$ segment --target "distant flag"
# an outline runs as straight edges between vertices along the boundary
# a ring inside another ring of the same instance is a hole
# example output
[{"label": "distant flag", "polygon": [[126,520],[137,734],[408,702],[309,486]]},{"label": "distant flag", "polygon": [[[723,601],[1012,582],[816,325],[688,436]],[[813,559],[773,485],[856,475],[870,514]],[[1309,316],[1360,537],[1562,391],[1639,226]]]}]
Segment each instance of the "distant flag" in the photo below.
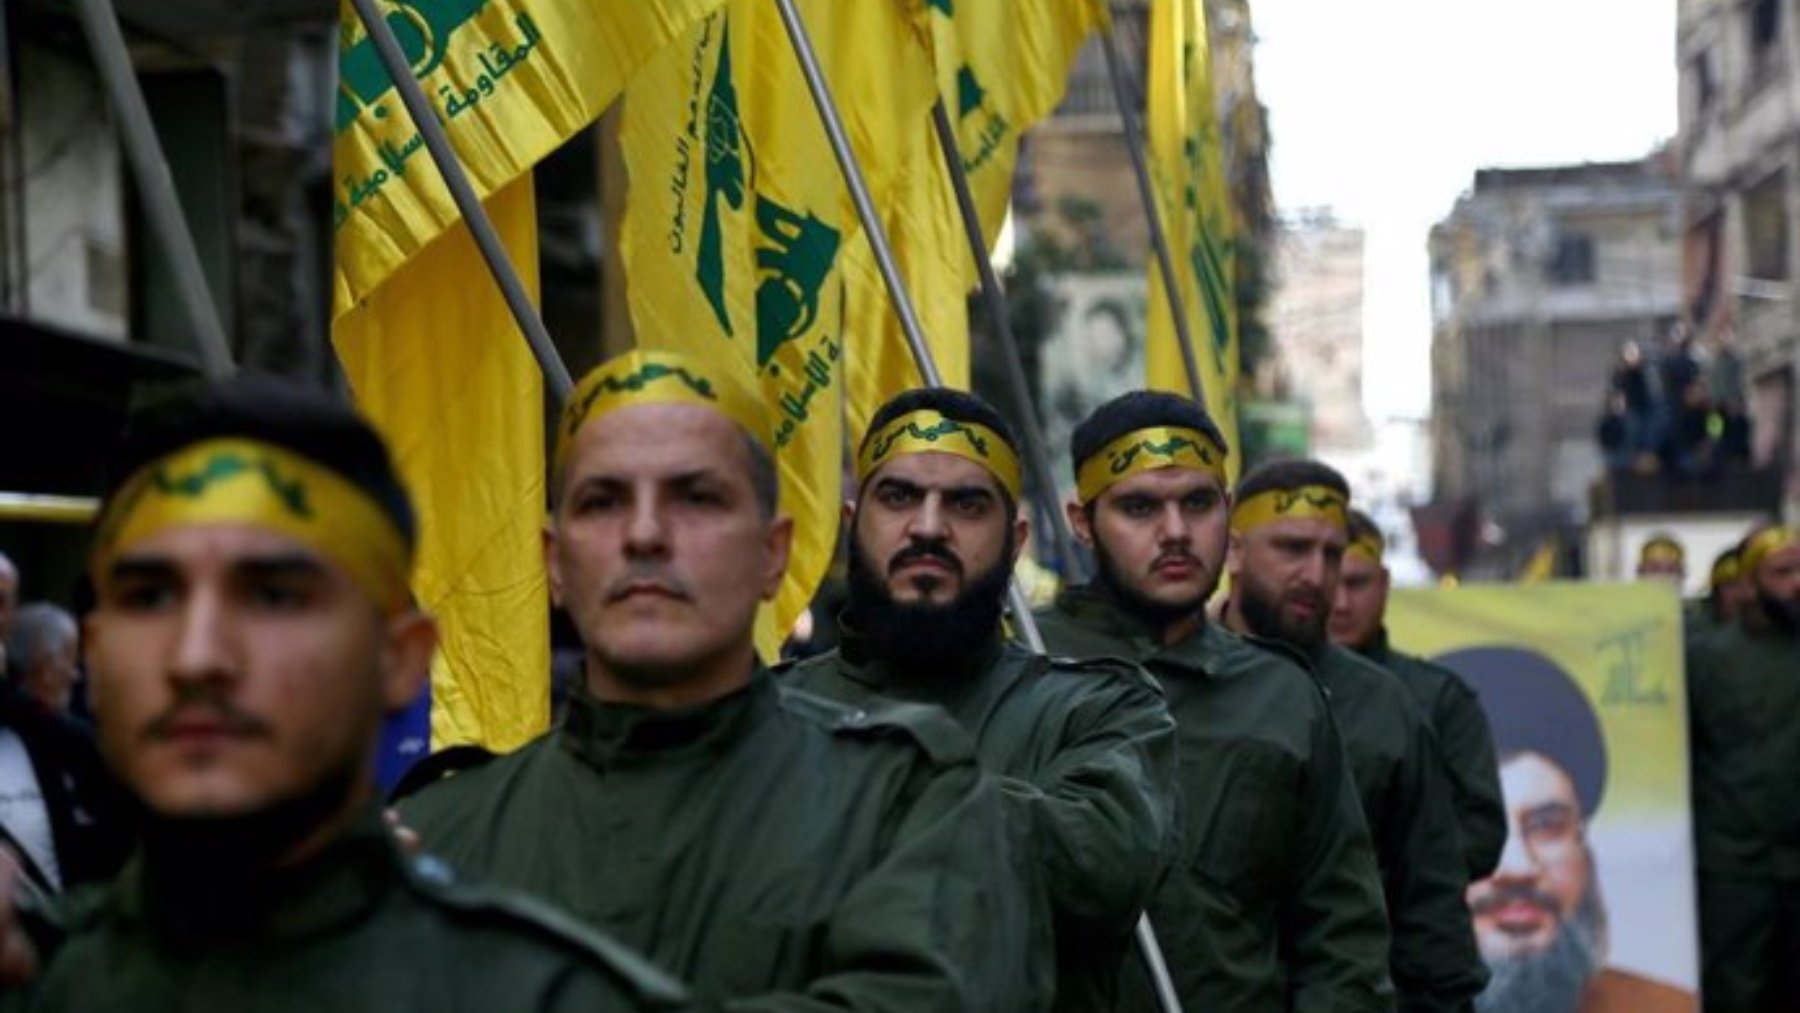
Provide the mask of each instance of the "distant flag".
[{"label": "distant flag", "polygon": [[1527,584],[1538,583],[1553,579],[1557,574],[1558,541],[1552,537],[1545,540],[1533,553],[1523,566],[1518,576],[1518,582]]},{"label": "distant flag", "polygon": [[[443,624],[443,645],[433,664],[431,734],[433,747],[473,742],[504,752],[540,732],[547,722],[549,660],[546,593],[539,538],[544,506],[542,380],[378,56],[348,3],[341,4],[332,204],[334,229],[333,340],[355,396],[388,439],[420,509],[422,535],[414,593]],[[637,68],[720,0],[635,0],[627,4],[579,0],[437,0],[431,3],[388,4],[386,18],[528,286],[535,288],[537,242],[529,168],[603,111]]]},{"label": "distant flag", "polygon": [[[1147,76],[1147,143],[1159,203],[1171,247],[1177,285],[1190,325],[1207,409],[1234,448],[1228,465],[1234,476],[1242,461],[1237,432],[1236,389],[1239,373],[1234,277],[1235,222],[1225,173],[1215,110],[1204,0],[1162,0],[1152,5]],[[1188,394],[1189,386],[1160,269],[1152,257],[1148,306],[1147,385],[1153,388]]]}]

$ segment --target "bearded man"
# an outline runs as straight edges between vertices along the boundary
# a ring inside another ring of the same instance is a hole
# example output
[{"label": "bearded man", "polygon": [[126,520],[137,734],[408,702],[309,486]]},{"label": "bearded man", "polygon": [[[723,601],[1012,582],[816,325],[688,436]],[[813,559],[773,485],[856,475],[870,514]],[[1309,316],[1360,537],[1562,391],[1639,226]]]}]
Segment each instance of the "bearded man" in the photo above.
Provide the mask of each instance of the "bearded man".
[{"label": "bearded man", "polygon": [[1437,659],[1478,691],[1498,750],[1508,834],[1499,864],[1491,876],[1471,885],[1467,894],[1477,941],[1492,978],[1475,1003],[1480,1013],[1693,1013],[1694,999],[1690,992],[1607,963],[1610,939],[1607,909],[1588,832],[1604,798],[1608,764],[1603,732],[1592,705],[1571,677],[1543,655],[1516,647],[1475,647]]},{"label": "bearded man", "polygon": [[1136,921],[1171,856],[1175,725],[1157,687],[1136,666],[1120,661],[1075,662],[1041,656],[1007,641],[1000,622],[1006,590],[1029,526],[1018,510],[1020,490],[1016,440],[996,410],[971,394],[944,389],[905,391],[876,412],[859,452],[857,498],[844,515],[852,534],[844,641],[837,651],[800,663],[786,676],[786,684],[859,705],[882,697],[944,707],[973,738],[983,766],[1000,780],[1009,815],[1049,899],[1055,941],[1056,1009],[1112,1010]]},{"label": "bearded man", "polygon": [[1800,992],[1800,775],[1800,678],[1795,677],[1800,645],[1800,531],[1775,525],[1750,536],[1740,551],[1740,570],[1755,592],[1736,625],[1723,626],[1689,644],[1687,654],[1692,781],[1702,949],[1702,988],[1708,1010],[1754,1013],[1790,1008]]},{"label": "bearded man", "polygon": [[1251,470],[1239,481],[1231,511],[1228,566],[1232,582],[1224,618],[1233,628],[1283,643],[1305,655],[1330,697],[1377,854],[1392,930],[1390,968],[1402,1010],[1466,1010],[1486,979],[1473,939],[1462,897],[1468,881],[1445,766],[1424,715],[1395,675],[1328,641],[1327,626],[1348,542],[1349,487],[1341,475],[1321,463],[1304,460],[1278,460]]},{"label": "bearded man", "polygon": [[[1079,497],[1067,510],[1075,533],[1095,554],[1099,570],[1093,583],[1068,589],[1037,618],[1050,649],[1081,657],[1122,657],[1141,662],[1163,688],[1178,726],[1180,850],[1148,908],[1184,1008],[1260,1012],[1392,1010],[1395,998],[1386,967],[1389,937],[1373,850],[1339,735],[1323,694],[1300,660],[1278,645],[1259,645],[1210,621],[1205,608],[1224,566],[1231,499],[1226,474],[1228,448],[1216,425],[1194,400],[1163,392],[1135,391],[1103,404],[1076,428],[1070,441]],[[1152,1009],[1147,980],[1136,974],[1126,980],[1127,1009]]]}]

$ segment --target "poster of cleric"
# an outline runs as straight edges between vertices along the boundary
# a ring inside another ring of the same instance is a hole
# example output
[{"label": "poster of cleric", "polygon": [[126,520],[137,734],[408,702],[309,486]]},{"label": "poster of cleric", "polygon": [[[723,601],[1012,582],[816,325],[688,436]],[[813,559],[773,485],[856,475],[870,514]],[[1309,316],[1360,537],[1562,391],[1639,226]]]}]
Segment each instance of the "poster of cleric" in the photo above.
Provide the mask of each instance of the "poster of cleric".
[{"label": "poster of cleric", "polygon": [[1697,1010],[1698,957],[1679,601],[1671,589],[1652,585],[1615,586],[1542,584],[1396,591],[1387,618],[1395,645],[1452,669],[1478,692],[1493,734],[1507,816],[1508,842],[1494,875],[1470,886],[1468,894],[1476,939],[1493,977],[1478,1006],[1485,1013],[1671,1013]]}]

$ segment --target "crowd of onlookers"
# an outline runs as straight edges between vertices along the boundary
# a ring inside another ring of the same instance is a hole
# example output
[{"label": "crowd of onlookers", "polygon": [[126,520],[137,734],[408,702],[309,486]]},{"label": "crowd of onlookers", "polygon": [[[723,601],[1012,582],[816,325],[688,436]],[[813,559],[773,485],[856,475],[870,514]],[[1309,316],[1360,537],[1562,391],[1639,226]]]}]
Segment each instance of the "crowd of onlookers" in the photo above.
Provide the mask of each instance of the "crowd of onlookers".
[{"label": "crowd of onlookers", "polygon": [[1648,474],[1658,473],[1685,480],[1712,478],[1731,468],[1748,466],[1751,458],[1751,422],[1746,405],[1742,361],[1727,338],[1702,346],[1684,327],[1675,327],[1661,352],[1651,361],[1636,342],[1625,342],[1611,374],[1597,435],[1608,471],[1631,470]]}]

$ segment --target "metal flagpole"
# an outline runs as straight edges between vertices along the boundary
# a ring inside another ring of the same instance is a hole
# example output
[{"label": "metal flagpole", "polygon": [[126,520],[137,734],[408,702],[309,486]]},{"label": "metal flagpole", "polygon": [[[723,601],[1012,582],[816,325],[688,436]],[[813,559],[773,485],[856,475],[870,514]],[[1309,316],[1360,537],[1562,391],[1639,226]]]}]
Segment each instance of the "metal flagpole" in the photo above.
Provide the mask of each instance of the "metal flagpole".
[{"label": "metal flagpole", "polygon": [[465,173],[438,118],[388,25],[382,18],[374,0],[350,0],[366,30],[445,183],[558,403],[566,399],[574,384],[529,296],[501,241]]},{"label": "metal flagpole", "polygon": [[1116,35],[1109,17],[1100,29],[1106,62],[1137,184],[1146,213],[1150,237],[1162,276],[1165,292],[1173,319],[1184,369],[1194,399],[1204,405],[1204,390],[1195,354],[1193,337],[1174,269],[1174,262],[1152,184],[1142,136],[1136,117],[1136,108],[1129,89]]},{"label": "metal flagpole", "polygon": [[[1101,35],[1109,75],[1141,199],[1145,208],[1151,241],[1160,268],[1185,372],[1193,399],[1204,406],[1204,389],[1197,363],[1189,321],[1177,282],[1173,259],[1152,184],[1142,137],[1136,117],[1136,107],[1130,96],[1116,34],[1109,16],[1102,22]],[[1166,1010],[1180,1011],[1181,1007],[1152,925],[1146,915],[1139,920],[1135,930],[1138,947],[1161,1003]]]},{"label": "metal flagpole", "polygon": [[167,162],[134,71],[120,25],[110,0],[78,0],[76,6],[96,65],[118,117],[122,141],[151,227],[174,278],[177,296],[195,338],[206,375],[214,377],[230,376],[235,367],[221,318],[206,281],[193,237],[182,212]]},{"label": "metal flagpole", "polygon": [[938,142],[946,164],[981,283],[983,302],[989,317],[989,326],[1001,343],[1006,372],[1026,444],[1028,462],[1039,490],[1040,504],[1049,515],[1057,553],[1075,576],[1083,575],[1085,568],[1075,550],[1075,541],[1055,492],[1057,487],[1042,424],[1032,402],[1019,348],[1010,326],[1006,298],[987,251],[985,239],[947,109],[941,99],[933,107],[932,118]]},{"label": "metal flagpole", "polygon": [[[922,326],[899,274],[886,233],[875,208],[859,165],[847,139],[838,111],[817,61],[815,50],[792,0],[775,0],[841,171],[874,254],[877,264],[924,384],[930,387],[943,387],[942,375],[923,336]],[[1015,621],[1030,648],[1041,653],[1044,645],[1031,612],[1029,601],[1015,576],[1009,584],[1009,605]]]},{"label": "metal flagpole", "polygon": [[[830,142],[863,225],[921,375],[929,386],[944,385],[892,256],[892,250],[847,137],[809,37],[792,0],[775,0]],[[1160,1002],[1166,1013],[1182,1013],[1147,915],[1138,919],[1136,939],[1155,983]],[[1043,653],[1044,641],[1016,576],[1009,585],[1009,603],[1016,623],[1029,648]]]}]

